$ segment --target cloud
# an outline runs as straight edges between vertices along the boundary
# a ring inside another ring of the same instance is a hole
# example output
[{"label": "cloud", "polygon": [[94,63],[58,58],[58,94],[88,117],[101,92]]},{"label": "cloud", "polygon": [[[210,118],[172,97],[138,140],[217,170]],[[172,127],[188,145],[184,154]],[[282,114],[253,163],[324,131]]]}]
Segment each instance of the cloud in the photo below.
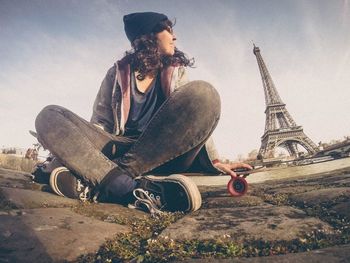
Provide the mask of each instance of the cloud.
[{"label": "cloud", "polygon": [[116,45],[114,36],[103,39],[92,35],[84,39],[62,36],[54,36],[47,32],[32,30],[30,34],[30,38],[25,41],[21,39],[13,40],[11,44],[16,47],[17,53],[11,56],[12,61],[0,72],[0,97],[5,98],[0,107],[0,117],[4,128],[0,130],[0,145],[28,147],[33,142],[33,138],[26,132],[30,129],[34,129],[34,120],[40,109],[49,104],[58,104],[68,108],[89,120],[92,110],[92,105],[100,84],[108,68],[113,65],[117,56],[121,56],[127,46]]},{"label": "cloud", "polygon": [[[197,59],[196,69],[188,69],[191,79],[202,79],[211,83],[219,90],[222,100],[222,118],[213,135],[222,156],[232,158],[260,147],[260,136],[264,133],[265,103],[261,79],[256,60],[252,51],[252,40],[261,48],[261,52],[282,99],[295,120],[315,142],[339,138],[348,134],[350,123],[346,122],[350,95],[349,91],[350,77],[348,73],[350,52],[349,19],[349,5],[347,0],[341,5],[323,2],[291,1],[274,1],[268,6],[259,1],[227,1],[209,2],[199,8],[196,4],[180,1],[174,5],[161,4],[164,13],[176,14],[177,22],[175,29],[179,48]],[[0,54],[2,58],[0,76],[0,120],[2,124],[0,131],[0,145],[28,147],[35,140],[26,131],[34,128],[34,118],[41,108],[48,104],[58,104],[66,107],[87,119],[90,117],[93,100],[107,70],[117,58],[121,57],[129,45],[123,31],[121,10],[141,10],[150,6],[146,3],[99,1],[82,5],[78,0],[66,8],[47,5],[48,11],[41,4],[28,10],[25,16],[19,15],[22,7],[14,8],[8,19],[2,18],[6,26],[1,28]],[[157,6],[155,1],[151,6]]]}]

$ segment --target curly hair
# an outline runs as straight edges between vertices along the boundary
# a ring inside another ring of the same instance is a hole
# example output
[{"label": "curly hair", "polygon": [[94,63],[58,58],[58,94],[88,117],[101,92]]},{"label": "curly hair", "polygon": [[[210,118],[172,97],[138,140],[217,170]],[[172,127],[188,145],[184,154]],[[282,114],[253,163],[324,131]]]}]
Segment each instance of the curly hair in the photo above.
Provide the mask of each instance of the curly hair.
[{"label": "curly hair", "polygon": [[128,62],[134,70],[138,72],[136,78],[139,80],[143,80],[147,74],[155,74],[160,69],[171,65],[178,66],[188,66],[192,67],[194,63],[194,58],[189,59],[186,54],[176,48],[173,55],[161,55],[158,49],[156,34],[165,30],[171,30],[174,24],[169,20],[162,21],[154,28],[152,33],[147,35],[143,35],[136,39],[132,43],[132,50],[126,52],[123,60]]}]

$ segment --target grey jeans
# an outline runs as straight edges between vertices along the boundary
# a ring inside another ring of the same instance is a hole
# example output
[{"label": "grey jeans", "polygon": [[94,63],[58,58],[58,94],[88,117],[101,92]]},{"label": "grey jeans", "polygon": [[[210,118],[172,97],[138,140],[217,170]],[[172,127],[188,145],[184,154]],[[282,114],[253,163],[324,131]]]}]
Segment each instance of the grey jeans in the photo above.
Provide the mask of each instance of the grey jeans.
[{"label": "grey jeans", "polygon": [[193,81],[181,87],[172,93],[155,114],[139,138],[133,139],[108,133],[63,107],[52,105],[45,107],[38,115],[35,123],[39,141],[56,156],[58,157],[62,164],[93,186],[105,187],[116,175],[125,174],[133,178],[150,172],[159,173],[173,173],[184,172],[196,166],[196,158],[199,152],[203,151],[202,147],[217,125],[220,115],[220,99],[216,90],[209,84],[203,81]]}]

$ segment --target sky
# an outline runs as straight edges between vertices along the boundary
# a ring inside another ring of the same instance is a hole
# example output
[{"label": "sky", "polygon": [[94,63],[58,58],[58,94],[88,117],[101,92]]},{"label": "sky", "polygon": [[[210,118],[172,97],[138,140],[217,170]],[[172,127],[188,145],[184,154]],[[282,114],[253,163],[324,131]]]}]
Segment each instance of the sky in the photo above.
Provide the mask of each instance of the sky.
[{"label": "sky", "polygon": [[27,132],[35,129],[34,123],[36,116],[44,106],[51,104],[64,106],[86,119],[90,119],[94,100],[100,85],[108,69],[130,49],[130,44],[125,36],[122,20],[123,15],[134,12],[151,11],[163,13],[176,22],[174,29],[177,39],[177,47],[196,60],[195,67],[187,69],[190,80],[201,79],[212,83],[221,95],[222,107],[221,119],[213,137],[222,158],[234,159],[260,147],[265,124],[265,101],[261,78],[253,51],[253,43],[258,46],[282,100],[298,125],[302,125],[306,134],[316,143],[339,139],[350,134],[349,108],[350,102],[350,0],[211,0],[144,1],[118,0],[113,1],[103,0],[96,1],[88,0],[27,0],[0,0],[0,147],[16,147],[27,148],[37,141]]}]

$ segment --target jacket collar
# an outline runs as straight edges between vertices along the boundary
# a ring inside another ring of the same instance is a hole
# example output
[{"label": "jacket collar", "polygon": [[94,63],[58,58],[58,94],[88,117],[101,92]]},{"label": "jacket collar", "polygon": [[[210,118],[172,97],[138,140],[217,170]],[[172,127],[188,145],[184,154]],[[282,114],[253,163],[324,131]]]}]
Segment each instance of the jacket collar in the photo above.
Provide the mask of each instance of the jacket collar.
[{"label": "jacket collar", "polygon": [[[128,95],[130,94],[130,75],[131,71],[130,68],[130,64],[126,63],[124,63],[126,62],[122,60],[117,62],[118,63],[117,78],[118,83],[121,88],[123,94],[123,98]],[[171,85],[172,77],[175,67],[173,66],[169,66],[161,70],[161,86],[163,90],[165,96],[167,97],[170,95],[171,91]]]},{"label": "jacket collar", "polygon": [[[123,133],[125,123],[128,118],[131,105],[130,92],[131,88],[130,75],[131,71],[130,66],[126,59],[121,59],[123,60],[117,62],[116,80],[121,90],[122,96],[121,106],[120,128]],[[171,90],[172,79],[173,73],[175,69],[175,66],[170,66],[161,70],[161,86],[163,90],[164,94],[166,98],[170,96]]]}]

